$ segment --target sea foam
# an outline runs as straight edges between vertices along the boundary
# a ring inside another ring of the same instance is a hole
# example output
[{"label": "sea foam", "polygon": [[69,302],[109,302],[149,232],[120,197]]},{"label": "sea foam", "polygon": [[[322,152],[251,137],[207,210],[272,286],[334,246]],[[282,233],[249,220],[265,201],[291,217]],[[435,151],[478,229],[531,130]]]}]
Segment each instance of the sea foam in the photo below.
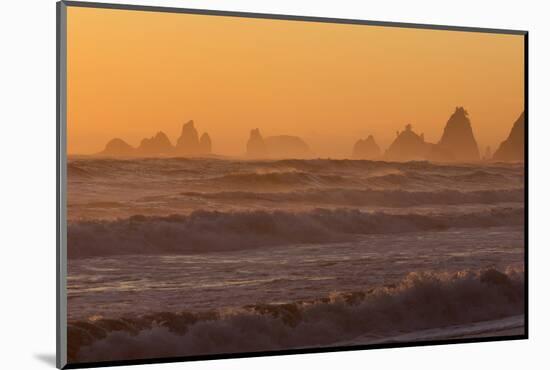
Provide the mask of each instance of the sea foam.
[{"label": "sea foam", "polygon": [[205,312],[164,312],[117,318],[97,318],[85,321],[70,322],[68,330],[70,362],[103,361],[123,358],[128,359],[245,352],[326,346],[361,336],[363,343],[376,342],[386,337],[433,328],[443,328],[453,325],[479,322],[519,315],[524,313],[524,271],[510,268],[503,272],[489,269],[441,273],[417,272],[411,273],[397,284],[373,288],[365,291],[338,293],[320,299],[282,304],[254,304],[230,310],[222,309]]}]

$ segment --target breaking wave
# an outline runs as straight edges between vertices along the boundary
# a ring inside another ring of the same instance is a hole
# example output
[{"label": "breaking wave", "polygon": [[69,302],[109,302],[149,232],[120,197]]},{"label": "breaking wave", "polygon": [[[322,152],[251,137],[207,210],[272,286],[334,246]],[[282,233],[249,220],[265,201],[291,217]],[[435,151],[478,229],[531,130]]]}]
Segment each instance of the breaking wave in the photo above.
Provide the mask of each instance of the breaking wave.
[{"label": "breaking wave", "polygon": [[116,318],[100,318],[69,322],[68,329],[68,351],[69,363],[81,362],[197,355],[220,353],[231,353],[328,346],[341,341],[360,337],[363,344],[378,341],[382,338],[404,333],[497,319],[524,314],[524,271],[510,268],[503,272],[490,268],[485,270],[437,273],[413,272],[396,284],[355,292],[335,293],[320,299],[279,304],[254,304],[235,309],[220,309],[207,312],[164,312]]},{"label": "breaking wave", "polygon": [[523,225],[524,219],[523,209],[511,208],[498,208],[486,211],[460,214],[391,214],[379,212],[364,212],[354,209],[316,209],[308,212],[264,211],[225,212],[207,211],[196,211],[188,215],[174,215],[162,217],[137,215],[124,219],[118,219],[114,221],[101,220],[83,221],[70,223],[68,227],[68,258],[75,258],[129,254],[178,254],[219,251],[227,251],[289,244],[312,243],[324,243],[353,240],[360,235],[369,234],[444,230],[450,228],[486,227],[512,225]]}]

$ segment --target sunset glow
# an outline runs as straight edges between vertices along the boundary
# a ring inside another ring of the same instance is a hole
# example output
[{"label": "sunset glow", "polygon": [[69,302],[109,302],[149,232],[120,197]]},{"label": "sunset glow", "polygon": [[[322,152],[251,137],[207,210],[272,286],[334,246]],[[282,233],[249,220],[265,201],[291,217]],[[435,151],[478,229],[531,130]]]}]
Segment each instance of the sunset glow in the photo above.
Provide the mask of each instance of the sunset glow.
[{"label": "sunset glow", "polygon": [[468,111],[480,149],[490,145],[494,150],[507,135],[514,121],[524,109],[523,36],[507,35],[275,20],[70,7],[68,11],[68,153],[73,154],[98,153],[112,137],[119,137],[134,145],[162,130],[174,143],[183,123],[193,118],[199,130],[210,132],[214,154],[243,155],[250,129],[258,127],[266,135],[290,134],[302,137],[318,156],[347,157],[355,140],[372,134],[384,150],[395,137],[395,132],[410,122],[416,131],[425,133],[426,141],[438,142],[444,126],[456,106],[464,106]]}]

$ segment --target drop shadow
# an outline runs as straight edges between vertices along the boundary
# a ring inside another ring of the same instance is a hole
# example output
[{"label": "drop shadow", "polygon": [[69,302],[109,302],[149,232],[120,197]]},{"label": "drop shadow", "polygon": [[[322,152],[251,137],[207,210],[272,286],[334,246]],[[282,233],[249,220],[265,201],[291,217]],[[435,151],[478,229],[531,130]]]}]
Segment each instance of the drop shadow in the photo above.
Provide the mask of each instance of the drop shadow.
[{"label": "drop shadow", "polygon": [[56,355],[51,353],[48,353],[44,354],[34,354],[34,357],[44,363],[53,367],[56,367]]}]

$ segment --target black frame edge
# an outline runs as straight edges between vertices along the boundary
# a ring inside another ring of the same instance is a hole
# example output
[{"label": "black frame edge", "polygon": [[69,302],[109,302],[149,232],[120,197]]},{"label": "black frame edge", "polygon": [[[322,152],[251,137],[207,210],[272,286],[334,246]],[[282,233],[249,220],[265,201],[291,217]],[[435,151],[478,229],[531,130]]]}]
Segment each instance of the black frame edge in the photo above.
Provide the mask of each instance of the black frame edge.
[{"label": "black frame edge", "polygon": [[56,4],[56,367],[61,368],[64,364],[61,363],[61,333],[60,296],[59,286],[60,276],[60,265],[62,262],[60,259],[61,255],[60,236],[59,230],[61,222],[60,221],[60,201],[59,197],[60,193],[60,183],[59,178],[60,172],[59,163],[61,155],[60,148],[60,80],[60,46],[61,34],[60,30],[61,26],[60,23],[62,3],[58,2]]},{"label": "black frame edge", "polygon": [[473,344],[517,340],[524,340],[528,337],[525,334],[521,335],[516,335],[495,337],[473,338],[468,338],[452,340],[436,340],[401,343],[391,343],[330,347],[307,348],[271,351],[248,352],[224,354],[202,355],[182,357],[153,358],[145,359],[106,361],[83,363],[76,363],[68,364],[62,369],[73,369],[138,365],[169,363],[180,362],[189,362],[209,360],[238,359],[256,357],[260,357],[313,354],[339,352],[345,352],[363,350],[388,349],[393,349],[413,347],[421,347],[439,345],[468,344]]},{"label": "black frame edge", "polygon": [[525,338],[529,339],[529,32],[525,32],[523,39],[523,68],[524,76],[523,80],[524,96],[523,106],[525,118],[525,128],[523,149],[524,153],[524,163],[523,188],[525,193],[524,204],[525,219],[524,234],[524,241],[523,246],[525,253],[523,259],[524,267],[525,297],[524,316]]}]

